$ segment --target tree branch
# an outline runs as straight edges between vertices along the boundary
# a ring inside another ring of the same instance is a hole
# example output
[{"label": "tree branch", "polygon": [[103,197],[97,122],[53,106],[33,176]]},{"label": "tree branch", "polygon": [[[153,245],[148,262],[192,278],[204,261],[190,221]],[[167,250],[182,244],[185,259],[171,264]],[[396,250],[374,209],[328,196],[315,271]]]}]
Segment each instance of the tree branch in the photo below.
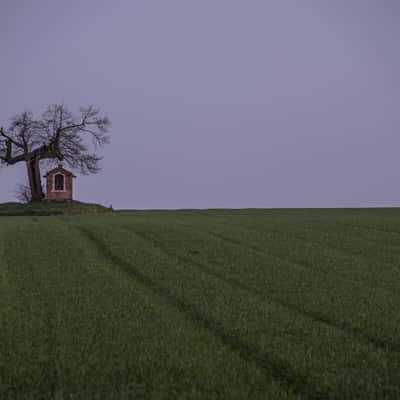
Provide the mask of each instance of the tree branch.
[{"label": "tree branch", "polygon": [[22,161],[26,161],[26,157],[24,154],[20,154],[12,157],[11,156],[9,157],[8,158],[6,154],[6,157],[2,160],[8,165],[13,165],[17,163]]},{"label": "tree branch", "polygon": [[4,137],[9,143],[11,143],[17,147],[24,149],[22,148],[24,148],[23,144],[19,143],[9,136],[4,132],[4,128],[2,126],[0,129],[0,136]]},{"label": "tree branch", "polygon": [[[94,153],[90,153],[90,144],[97,148],[110,142],[107,133],[110,123],[107,117],[100,116],[100,110],[92,106],[81,108],[78,114],[73,114],[63,104],[49,106],[39,119],[35,119],[31,112],[26,111],[14,117],[8,131],[1,129],[0,142],[0,160],[9,165],[22,161],[52,159],[65,160],[69,166],[84,173],[95,173],[99,171],[99,164],[101,157]],[[17,154],[12,154],[13,150],[17,150]]]}]

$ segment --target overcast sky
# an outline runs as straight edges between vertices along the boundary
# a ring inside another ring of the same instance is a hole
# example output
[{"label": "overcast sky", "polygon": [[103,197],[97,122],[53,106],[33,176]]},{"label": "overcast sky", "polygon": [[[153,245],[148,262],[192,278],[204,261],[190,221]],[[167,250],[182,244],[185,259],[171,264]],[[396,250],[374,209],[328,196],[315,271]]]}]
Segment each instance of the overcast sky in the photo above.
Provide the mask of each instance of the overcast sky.
[{"label": "overcast sky", "polygon": [[[98,202],[120,208],[293,207],[400,206],[400,1],[394,0],[91,0],[0,0],[0,125],[7,126],[10,116],[25,109],[40,113],[49,104],[62,102],[74,111],[81,105],[96,104],[111,120],[112,143],[103,150],[103,170],[99,175],[75,179],[75,197],[80,200]],[[12,200],[16,182],[25,180],[25,167],[21,165],[0,170],[0,202]]]}]

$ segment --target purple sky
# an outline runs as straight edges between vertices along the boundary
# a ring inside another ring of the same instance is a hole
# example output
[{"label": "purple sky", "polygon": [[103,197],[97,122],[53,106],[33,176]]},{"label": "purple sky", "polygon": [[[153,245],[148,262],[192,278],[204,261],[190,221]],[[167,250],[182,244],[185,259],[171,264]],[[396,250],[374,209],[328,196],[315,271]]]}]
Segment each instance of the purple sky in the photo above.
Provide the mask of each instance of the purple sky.
[{"label": "purple sky", "polygon": [[[47,104],[62,102],[75,111],[80,105],[95,104],[111,119],[112,144],[104,149],[103,170],[99,175],[76,178],[75,193],[79,200],[98,202],[120,208],[293,207],[400,206],[400,0],[115,0],[0,0],[0,125],[6,125],[12,115],[27,108],[41,113]],[[13,199],[16,180],[25,180],[25,167],[21,166],[0,170],[0,202]]]}]

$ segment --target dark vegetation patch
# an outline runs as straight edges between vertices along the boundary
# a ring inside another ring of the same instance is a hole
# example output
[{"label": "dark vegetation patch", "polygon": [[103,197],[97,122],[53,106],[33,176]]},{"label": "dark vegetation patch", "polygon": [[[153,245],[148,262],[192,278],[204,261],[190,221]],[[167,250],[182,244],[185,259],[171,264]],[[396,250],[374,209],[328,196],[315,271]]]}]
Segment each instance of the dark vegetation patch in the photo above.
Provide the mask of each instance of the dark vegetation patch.
[{"label": "dark vegetation patch", "polygon": [[19,216],[45,216],[91,214],[97,214],[112,211],[112,209],[98,204],[94,204],[74,201],[70,203],[58,202],[44,202],[27,204],[19,203],[12,203],[14,202],[0,204],[0,217]]}]

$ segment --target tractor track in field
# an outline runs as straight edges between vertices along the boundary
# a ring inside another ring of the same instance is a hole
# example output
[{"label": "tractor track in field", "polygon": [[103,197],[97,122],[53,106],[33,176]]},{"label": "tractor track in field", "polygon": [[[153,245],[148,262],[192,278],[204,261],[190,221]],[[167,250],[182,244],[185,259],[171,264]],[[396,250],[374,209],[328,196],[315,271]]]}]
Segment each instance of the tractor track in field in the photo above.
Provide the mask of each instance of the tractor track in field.
[{"label": "tractor track in field", "polygon": [[[336,251],[345,257],[356,257],[361,260],[370,263],[370,258],[363,256],[358,252],[351,251],[346,248],[330,245],[323,241],[313,239],[313,241],[310,241],[300,233],[284,231],[274,228],[273,229],[263,230],[261,232],[264,234],[272,233],[276,233],[280,235],[284,235],[306,243],[313,243],[319,246],[323,250],[331,250]],[[248,226],[244,227],[240,225],[229,223],[230,224],[224,223],[220,221],[214,220],[215,224],[229,229],[233,228],[233,229],[237,228],[244,229],[248,232],[253,232],[258,233],[261,231],[255,230]],[[365,228],[379,232],[382,232],[390,234],[400,234],[400,232],[394,231],[388,231],[371,227]],[[353,228],[357,228],[364,229],[365,227],[360,225],[356,225],[345,223],[338,223],[335,225],[347,226]],[[363,236],[358,238],[366,243],[374,243],[376,242]],[[389,244],[392,247],[400,250],[400,245]],[[385,264],[391,266],[390,262]]]},{"label": "tractor track in field", "polygon": [[[239,241],[218,233],[201,228],[200,230],[205,233],[210,235],[219,236],[220,239],[242,247],[245,247],[253,251],[261,253],[279,260],[289,262],[300,267],[307,268],[319,274],[331,274],[333,271],[323,271],[316,269],[308,262],[300,262],[291,258],[269,252],[266,251],[256,246],[248,246]],[[273,229],[267,231],[263,230],[262,233],[275,233],[279,235],[285,235],[291,238],[293,238],[303,243],[312,243],[317,245],[321,250],[326,251],[332,250],[336,251],[346,258],[354,257],[370,265],[370,258],[365,257],[357,253],[348,251],[342,248],[335,246],[327,246],[326,243],[319,241],[310,241],[306,238],[298,234],[291,232],[290,233],[281,231],[277,229]],[[382,290],[387,292],[393,295],[393,291],[387,287],[382,285],[377,285],[376,283],[372,286],[369,280],[364,277],[364,275],[359,278],[370,288],[374,289],[378,287]],[[348,274],[336,271],[334,271],[334,275],[347,282],[357,283],[357,281],[350,278]],[[227,224],[222,224],[218,221],[216,225],[222,225],[226,228],[237,228],[237,225]],[[400,274],[399,268],[393,268],[392,264],[386,262],[385,265],[389,266],[392,269]],[[257,233],[259,232],[248,227],[243,228],[248,232]],[[186,227],[194,227],[191,225],[186,225]]]},{"label": "tractor track in field", "polygon": [[332,274],[342,281],[350,283],[360,287],[360,281],[363,281],[363,286],[367,286],[372,289],[378,288],[384,291],[389,293],[387,294],[393,294],[391,290],[386,287],[379,285],[372,286],[369,282],[365,279],[356,280],[351,278],[346,274],[341,273],[337,271],[324,270],[318,269],[314,267],[308,262],[299,261],[294,259],[290,257],[280,255],[265,251],[265,250],[257,246],[251,246],[247,245],[240,241],[213,231],[203,229],[202,232],[207,234],[232,245],[238,246],[252,251],[262,255],[270,257],[280,261],[288,263],[297,268],[305,269],[322,276],[326,276]]},{"label": "tractor track in field", "polygon": [[[322,249],[329,250],[333,250],[338,252],[346,256],[354,256],[361,260],[369,262],[371,257],[364,256],[359,250],[358,252],[352,251],[347,247],[341,247],[330,244],[328,245],[325,241],[317,240],[313,239],[312,243],[319,245]],[[293,232],[285,232],[275,228],[273,230],[263,231],[263,233],[270,232],[275,232],[282,235],[286,235],[297,239],[301,241],[308,241],[308,239],[301,235],[310,231],[310,228],[299,228],[301,229],[299,233]],[[377,244],[382,245],[387,245],[387,241],[378,241],[371,239],[358,235],[356,239],[368,246]],[[342,223],[337,223],[336,225],[344,226],[349,227],[354,230],[358,229],[362,231],[365,229],[361,226]],[[388,245],[392,250],[400,251],[400,245],[391,243]],[[338,239],[338,235],[337,232],[329,232],[330,238]],[[378,232],[382,232],[389,233],[386,231],[380,230],[374,229],[374,231]],[[354,232],[348,231],[347,233],[354,235]],[[318,232],[322,234],[326,232],[320,231]],[[386,264],[390,265],[389,263]]]},{"label": "tractor track in field", "polygon": [[400,235],[400,231],[395,230],[391,229],[376,228],[376,227],[368,225],[359,225],[350,223],[342,222],[337,222],[338,225],[346,226],[357,229],[364,230],[374,231],[380,233],[385,233],[391,235]]},{"label": "tractor track in field", "polygon": [[[289,263],[296,267],[309,270],[320,275],[332,275],[343,281],[359,286],[361,281],[363,286],[366,286],[371,289],[378,288],[392,296],[393,292],[389,287],[377,284],[377,282],[373,285],[371,285],[369,280],[362,276],[357,280],[353,279],[347,274],[338,271],[322,270],[314,267],[308,262],[299,261],[287,256],[286,257],[266,251],[258,246],[249,246],[238,240],[216,232],[207,230],[203,228],[202,232],[215,237],[230,244],[242,247],[263,255],[285,262]],[[338,248],[326,246],[319,242],[310,242],[305,238],[292,234],[288,234],[289,237],[295,238],[303,242],[310,243],[315,243],[324,250],[335,250],[347,256],[351,255],[361,259],[363,259],[354,253],[348,253]],[[283,232],[278,230],[274,230],[275,233],[283,234]],[[399,268],[395,268],[395,272],[399,272]],[[385,263],[392,268],[391,264]]]},{"label": "tractor track in field", "polygon": [[[149,242],[156,246],[160,250],[170,258],[175,258],[185,264],[194,265],[203,272],[225,282],[230,285],[255,296],[262,301],[275,304],[304,317],[338,330],[355,338],[360,342],[366,344],[371,345],[380,350],[400,352],[400,345],[395,343],[380,339],[374,336],[365,334],[363,330],[355,327],[343,321],[338,321],[330,317],[325,314],[303,309],[290,302],[286,302],[276,298],[270,297],[266,297],[265,293],[255,288],[251,287],[236,279],[219,273],[214,269],[203,263],[197,261],[190,257],[181,255],[176,252],[170,252],[161,241],[153,236],[136,230],[129,226],[123,226],[123,228]],[[214,265],[224,266],[218,262],[213,262]]]},{"label": "tractor track in field", "polygon": [[122,258],[110,250],[109,246],[90,229],[76,225],[76,229],[94,245],[100,254],[107,259],[120,268],[129,278],[134,280],[161,298],[181,313],[194,325],[204,330],[218,340],[227,348],[234,352],[247,362],[253,363],[269,374],[272,379],[279,383],[285,388],[289,386],[293,393],[308,399],[343,399],[343,396],[334,392],[329,388],[323,389],[317,386],[304,375],[297,372],[287,364],[281,360],[260,353],[257,347],[243,340],[227,330],[219,321],[206,315],[195,306],[185,301],[177,296],[170,290],[144,274],[139,270]]}]

